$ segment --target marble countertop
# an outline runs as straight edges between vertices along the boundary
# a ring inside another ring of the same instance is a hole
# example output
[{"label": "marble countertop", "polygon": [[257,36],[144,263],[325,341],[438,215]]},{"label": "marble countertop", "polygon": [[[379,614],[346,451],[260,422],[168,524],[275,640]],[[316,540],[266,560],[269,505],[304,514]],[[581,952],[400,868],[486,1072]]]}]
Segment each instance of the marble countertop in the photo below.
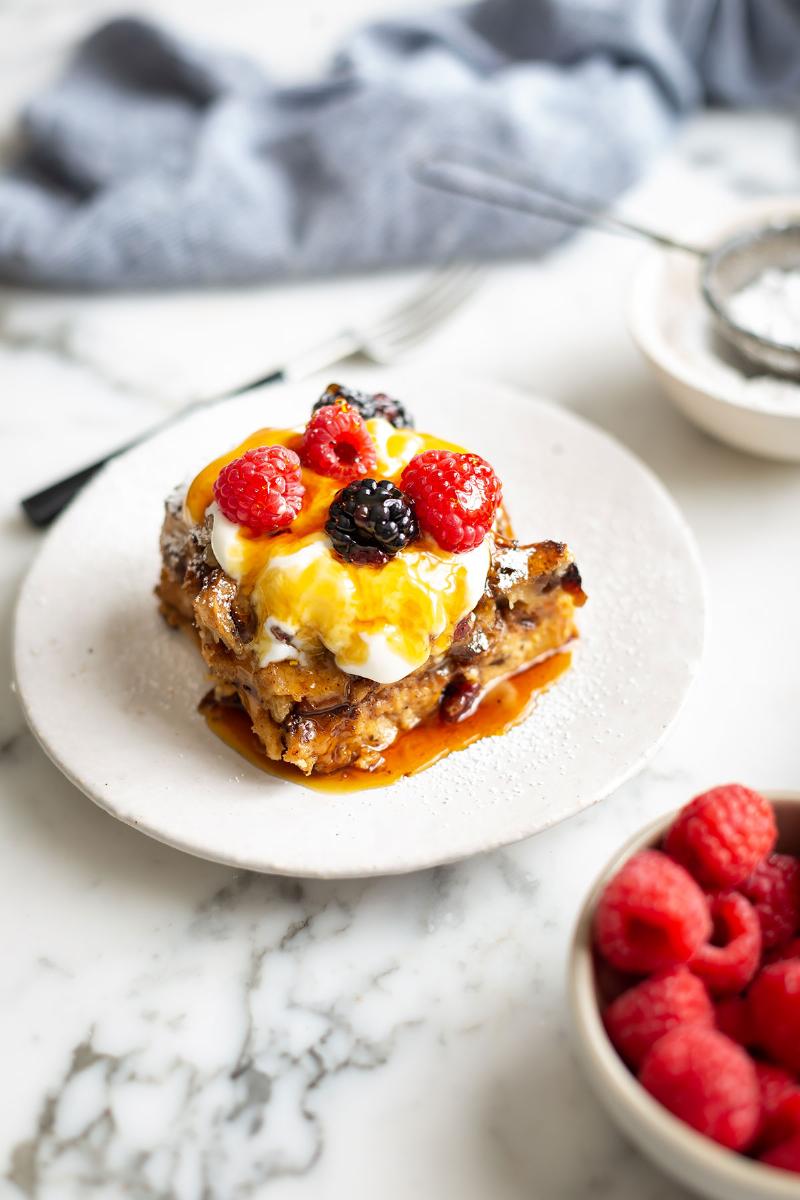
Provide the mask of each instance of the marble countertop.
[{"label": "marble countertop", "polygon": [[[570,1051],[565,1018],[564,969],[569,932],[587,883],[617,846],[639,826],[704,786],[735,777],[762,787],[798,787],[797,699],[800,469],[748,458],[711,441],[685,422],[663,399],[627,337],[623,312],[628,284],[641,250],[632,243],[583,234],[546,260],[498,266],[469,304],[418,351],[413,361],[494,377],[549,396],[591,418],[642,456],[668,485],[696,532],[707,572],[712,616],[702,674],[675,729],[648,769],[597,808],[527,843],[451,867],[402,878],[330,884],[254,876],[189,858],[121,826],[82,797],[49,763],[28,733],[11,689],[0,699],[0,1013],[0,1198],[234,1200],[238,1198],[504,1200],[678,1200],[683,1195],[621,1139],[591,1096]],[[0,378],[3,394],[0,535],[1,670],[10,680],[10,628],[17,585],[41,539],[18,515],[18,497],[150,422],[192,392],[245,378],[328,330],[331,309],[357,317],[407,290],[410,276],[188,295],[80,298],[0,291]],[[626,204],[674,228],[739,196],[800,192],[796,120],[787,116],[710,114],[693,121]],[[69,38],[111,6],[103,0],[0,1],[0,127],[5,131],[23,93],[52,70]],[[288,70],[317,59],[343,24],[381,6],[362,0],[341,7],[297,0],[258,44]],[[198,31],[250,45],[267,20],[258,3],[236,0],[224,7],[171,0],[165,8]]]}]

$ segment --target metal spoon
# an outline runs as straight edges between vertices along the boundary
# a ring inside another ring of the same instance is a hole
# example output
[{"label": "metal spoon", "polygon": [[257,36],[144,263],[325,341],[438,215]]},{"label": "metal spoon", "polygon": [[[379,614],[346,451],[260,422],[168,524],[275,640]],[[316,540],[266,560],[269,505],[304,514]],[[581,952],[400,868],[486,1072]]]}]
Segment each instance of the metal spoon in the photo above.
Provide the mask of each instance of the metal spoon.
[{"label": "metal spoon", "polygon": [[418,163],[414,173],[421,182],[455,194],[559,222],[638,238],[667,249],[692,255],[701,262],[700,285],[702,295],[719,333],[747,359],[770,372],[800,377],[800,329],[796,345],[779,342],[763,336],[737,322],[729,311],[732,296],[768,268],[800,269],[800,221],[772,222],[744,231],[711,246],[701,246],[675,238],[608,211],[597,200],[559,193],[545,186],[531,172],[483,154],[457,151]]}]

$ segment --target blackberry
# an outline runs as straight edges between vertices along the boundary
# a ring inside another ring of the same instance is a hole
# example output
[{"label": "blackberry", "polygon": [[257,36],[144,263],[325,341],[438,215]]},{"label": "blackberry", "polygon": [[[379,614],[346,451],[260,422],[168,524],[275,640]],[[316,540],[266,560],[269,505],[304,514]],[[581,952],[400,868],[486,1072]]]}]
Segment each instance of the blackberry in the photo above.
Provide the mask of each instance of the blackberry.
[{"label": "blackberry", "polygon": [[410,414],[403,404],[395,398],[383,393],[377,393],[372,398],[374,409],[374,416],[382,417],[397,428],[414,428],[414,421]]},{"label": "blackberry", "polygon": [[312,414],[316,412],[322,407],[344,402],[356,410],[364,420],[372,419],[376,414],[373,397],[366,393],[340,385],[332,382],[325,390],[312,408]]},{"label": "blackberry", "polygon": [[344,560],[355,564],[379,566],[385,563],[419,536],[417,521],[410,503],[404,495],[391,481],[363,478],[354,481],[337,494],[330,507],[325,529],[335,550]]},{"label": "blackberry", "polygon": [[414,422],[404,405],[398,400],[383,393],[372,395],[332,382],[313,406],[312,413],[324,406],[344,402],[356,410],[365,421],[375,417],[381,417],[397,428],[413,428]]}]

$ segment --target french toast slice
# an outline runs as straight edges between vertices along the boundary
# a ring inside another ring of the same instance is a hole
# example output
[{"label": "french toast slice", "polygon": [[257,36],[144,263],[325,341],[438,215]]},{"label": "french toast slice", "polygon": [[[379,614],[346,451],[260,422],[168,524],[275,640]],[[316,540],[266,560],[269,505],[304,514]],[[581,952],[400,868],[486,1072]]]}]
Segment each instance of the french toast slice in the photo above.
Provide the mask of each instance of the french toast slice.
[{"label": "french toast slice", "polygon": [[157,592],[164,617],[172,625],[185,627],[195,632],[219,701],[242,704],[268,757],[292,764],[305,774],[333,772],[349,766],[369,771],[381,763],[383,753],[399,735],[439,713],[443,721],[457,721],[473,709],[490,685],[565,647],[576,635],[575,610],[585,599],[578,570],[566,545],[550,541],[524,546],[504,535],[511,530],[501,509],[492,538],[491,564],[484,592],[475,608],[457,624],[450,647],[395,683],[383,684],[342,671],[325,648],[261,667],[252,644],[257,622],[247,594],[218,564],[212,551],[208,524],[187,524],[181,494],[168,499],[161,538],[162,570]]}]

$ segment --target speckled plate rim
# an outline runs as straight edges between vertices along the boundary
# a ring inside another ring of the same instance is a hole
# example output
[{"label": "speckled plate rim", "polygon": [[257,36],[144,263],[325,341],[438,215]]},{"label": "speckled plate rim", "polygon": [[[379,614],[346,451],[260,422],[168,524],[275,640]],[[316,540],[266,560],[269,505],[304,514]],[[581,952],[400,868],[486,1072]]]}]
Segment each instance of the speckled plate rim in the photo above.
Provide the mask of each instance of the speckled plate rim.
[{"label": "speckled plate rim", "polygon": [[[687,585],[686,609],[676,599],[673,615],[686,635],[678,656],[665,657],[672,622],[662,620],[647,642],[654,647],[654,661],[645,665],[657,675],[659,661],[672,672],[665,694],[656,693],[647,732],[638,738],[635,750],[615,759],[588,745],[578,747],[582,766],[593,783],[577,787],[574,764],[547,791],[544,778],[526,782],[521,802],[501,812],[476,834],[468,807],[439,828],[434,815],[420,832],[411,826],[420,812],[397,821],[397,811],[421,785],[430,808],[445,803],[450,760],[386,789],[351,794],[351,807],[322,848],[306,844],[317,833],[313,818],[328,816],[321,804],[336,805],[340,799],[265,777],[224,747],[202,725],[203,743],[195,739],[196,750],[208,760],[207,741],[215,742],[215,755],[237,783],[256,776],[262,805],[253,814],[253,829],[244,824],[231,840],[197,832],[189,811],[177,821],[171,808],[177,789],[169,781],[162,809],[143,799],[149,788],[162,786],[147,750],[163,753],[164,747],[136,745],[136,737],[120,749],[132,773],[143,772],[135,787],[132,783],[121,797],[119,782],[105,780],[86,746],[54,724],[52,702],[45,702],[54,682],[43,680],[31,610],[51,583],[55,547],[74,546],[96,508],[137,471],[149,479],[148,462],[174,431],[130,452],[95,479],[50,531],[22,586],[15,620],[14,659],[17,688],[29,725],[45,752],[74,785],[106,811],[152,837],[197,856],[260,872],[332,879],[402,873],[450,862],[529,837],[601,800],[638,772],[657,750],[682,707],[701,660],[705,626],[705,591],[698,553],[690,530],[661,483],[637,458],[607,434],[559,407],[498,384],[419,372],[380,371],[350,368],[344,373],[354,385],[398,392],[413,405],[415,393],[458,398],[459,413],[480,402],[482,418],[486,395],[491,395],[493,420],[501,410],[526,422],[533,436],[545,429],[566,447],[582,442],[584,453],[604,459],[616,486],[632,488],[652,506],[654,529],[667,538]],[[298,391],[298,385],[278,385],[228,403],[225,419],[245,431],[265,422],[252,415],[260,402],[275,412],[283,398]],[[278,798],[277,787],[314,801],[293,800],[288,831],[284,814],[263,825],[267,806]],[[85,689],[85,664],[71,664],[56,684],[69,709],[72,688]],[[220,798],[217,816],[224,827],[237,800],[235,789]],[[473,753],[481,744],[455,756],[470,755],[469,773],[479,787],[480,766]],[[184,696],[186,721],[196,720],[197,693]],[[303,384],[304,395],[314,397],[327,375]],[[596,498],[611,486],[610,480],[593,484]],[[98,711],[101,722],[114,710],[113,702]],[[537,807],[530,800],[538,786],[542,803]],[[207,412],[191,419],[193,424],[210,420]],[[148,538],[157,539],[157,521],[148,531]],[[578,662],[566,679],[582,669],[579,646]],[[165,490],[157,480],[159,507]],[[149,605],[153,577],[146,578]],[[592,500],[592,487],[587,483],[586,504]],[[599,579],[588,581],[598,594]],[[502,454],[495,462],[503,473]]]},{"label": "speckled plate rim", "polygon": [[[606,1034],[596,999],[591,931],[593,915],[605,884],[631,855],[653,843],[665,832],[677,814],[677,809],[654,820],[626,841],[601,871],[584,901],[573,931],[568,961],[567,987],[573,1042],[596,1095],[620,1129],[656,1160],[663,1170],[695,1189],[702,1187],[697,1181],[706,1177],[705,1195],[720,1194],[731,1200],[797,1200],[800,1186],[793,1174],[767,1168],[710,1141],[669,1113],[641,1087],[622,1061]],[[762,792],[770,801],[800,804],[800,791],[766,790]],[[727,1191],[716,1193],[708,1190],[708,1173]]]}]

